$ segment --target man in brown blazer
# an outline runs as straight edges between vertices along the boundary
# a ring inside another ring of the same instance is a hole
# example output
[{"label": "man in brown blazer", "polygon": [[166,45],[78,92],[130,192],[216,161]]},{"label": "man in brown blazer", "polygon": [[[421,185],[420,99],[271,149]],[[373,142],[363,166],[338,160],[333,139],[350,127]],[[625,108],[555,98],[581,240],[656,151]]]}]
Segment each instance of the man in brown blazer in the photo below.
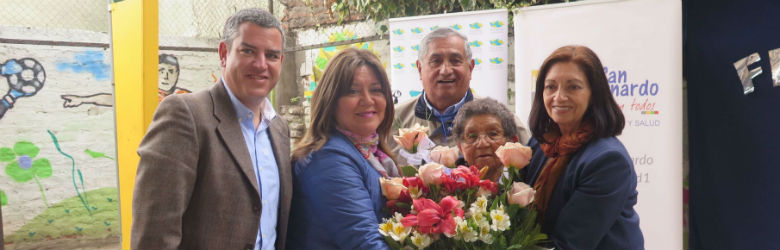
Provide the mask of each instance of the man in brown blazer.
[{"label": "man in brown blazer", "polygon": [[140,157],[134,193],[131,249],[284,249],[292,193],[289,151],[289,132],[286,122],[276,114],[267,96],[278,81],[283,58],[284,35],[279,21],[269,12],[258,9],[243,9],[227,20],[219,50],[222,69],[222,81],[207,89],[192,94],[172,95],[163,99],[138,150]]}]

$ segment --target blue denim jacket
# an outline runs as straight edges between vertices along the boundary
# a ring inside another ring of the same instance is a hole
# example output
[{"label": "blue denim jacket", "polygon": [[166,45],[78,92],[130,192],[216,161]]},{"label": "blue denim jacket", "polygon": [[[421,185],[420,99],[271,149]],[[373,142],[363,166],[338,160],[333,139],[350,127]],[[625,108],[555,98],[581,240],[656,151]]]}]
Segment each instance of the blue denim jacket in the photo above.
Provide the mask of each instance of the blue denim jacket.
[{"label": "blue denim jacket", "polygon": [[307,157],[294,163],[294,189],[287,245],[289,249],[389,249],[378,229],[378,225],[385,215],[382,211],[386,201],[382,195],[379,180],[381,176],[359,152],[349,140],[338,132],[333,132],[324,146]]}]

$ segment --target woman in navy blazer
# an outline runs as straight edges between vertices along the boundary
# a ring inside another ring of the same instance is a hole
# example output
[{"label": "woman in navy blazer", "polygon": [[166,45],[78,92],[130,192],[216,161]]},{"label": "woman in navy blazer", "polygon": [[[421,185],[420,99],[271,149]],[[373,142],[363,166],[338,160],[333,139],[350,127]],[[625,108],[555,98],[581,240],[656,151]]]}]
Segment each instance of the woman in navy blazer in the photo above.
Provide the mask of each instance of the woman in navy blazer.
[{"label": "woman in navy blazer", "polygon": [[391,130],[393,111],[393,104],[387,75],[377,57],[366,50],[346,49],[339,54],[329,63],[312,97],[311,125],[302,139],[296,146],[293,152],[294,189],[288,241],[290,249],[389,249],[377,228],[385,214],[381,212],[386,202],[381,193],[379,178],[398,176],[398,170],[392,158],[386,154],[389,148],[383,143]]},{"label": "woman in navy blazer", "polygon": [[542,64],[535,87],[536,91],[529,119],[533,139],[528,142],[534,153],[529,166],[523,170],[525,181],[534,187],[537,191],[534,207],[538,210],[543,232],[547,233],[555,249],[644,249],[643,235],[639,227],[639,218],[633,207],[637,203],[636,175],[631,158],[622,143],[615,137],[621,133],[624,126],[624,117],[611,94],[601,62],[593,51],[583,46],[564,46],[554,51]]}]

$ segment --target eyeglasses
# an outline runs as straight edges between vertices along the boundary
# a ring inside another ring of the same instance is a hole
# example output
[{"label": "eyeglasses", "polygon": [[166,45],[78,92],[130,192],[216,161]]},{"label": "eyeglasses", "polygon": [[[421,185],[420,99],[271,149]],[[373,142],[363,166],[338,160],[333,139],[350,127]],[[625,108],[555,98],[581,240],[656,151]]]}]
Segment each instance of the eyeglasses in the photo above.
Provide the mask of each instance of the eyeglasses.
[{"label": "eyeglasses", "polygon": [[483,138],[486,142],[491,143],[497,142],[501,140],[505,140],[506,139],[504,135],[504,134],[497,131],[490,131],[492,132],[482,133],[467,133],[462,139],[463,142],[467,144],[475,144],[478,140],[479,138]]}]

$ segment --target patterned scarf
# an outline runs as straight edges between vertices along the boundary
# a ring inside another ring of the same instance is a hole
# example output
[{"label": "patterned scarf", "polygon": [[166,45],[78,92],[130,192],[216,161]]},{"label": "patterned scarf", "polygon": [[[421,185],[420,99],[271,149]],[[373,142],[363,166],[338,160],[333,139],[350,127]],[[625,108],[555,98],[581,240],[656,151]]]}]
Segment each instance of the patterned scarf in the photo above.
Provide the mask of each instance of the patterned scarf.
[{"label": "patterned scarf", "polygon": [[561,175],[566,169],[574,153],[575,153],[592,138],[593,129],[591,123],[583,123],[577,131],[573,135],[561,136],[560,129],[554,124],[543,136],[544,140],[550,143],[541,143],[541,147],[546,156],[549,158],[543,169],[537,179],[533,187],[537,192],[535,196],[534,206],[538,213],[538,220],[541,224],[544,220],[546,209],[552,193]]},{"label": "patterned scarf", "polygon": [[[354,145],[362,155],[365,159],[369,160],[372,154],[381,162],[385,161],[388,155],[378,148],[379,140],[379,135],[375,132],[368,136],[361,136],[341,128],[337,126],[336,129],[347,137]],[[382,166],[376,166],[376,163],[371,165],[384,177],[388,177],[387,170]]]}]

